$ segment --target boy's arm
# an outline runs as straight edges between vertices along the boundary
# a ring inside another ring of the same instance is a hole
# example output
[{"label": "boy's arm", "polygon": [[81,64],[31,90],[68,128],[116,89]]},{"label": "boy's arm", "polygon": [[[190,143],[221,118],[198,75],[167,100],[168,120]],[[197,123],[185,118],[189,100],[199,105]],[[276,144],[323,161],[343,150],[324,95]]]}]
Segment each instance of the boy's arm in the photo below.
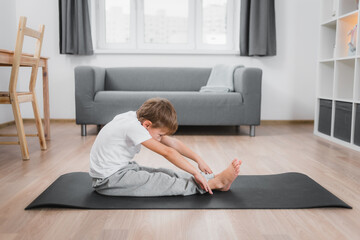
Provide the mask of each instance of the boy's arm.
[{"label": "boy's arm", "polygon": [[211,188],[209,186],[205,178],[198,171],[198,170],[185,159],[182,156],[178,151],[159,142],[152,138],[148,140],[143,142],[142,145],[155,152],[161,155],[173,164],[183,170],[193,175],[198,184],[206,191],[212,194]]},{"label": "boy's arm", "polygon": [[165,144],[167,146],[172,148],[176,150],[182,155],[194,161],[198,164],[200,170],[204,172],[209,174],[213,173],[209,166],[206,163],[199,155],[194,152],[182,142],[179,140],[175,138],[168,136],[163,136],[161,140],[161,143]]}]

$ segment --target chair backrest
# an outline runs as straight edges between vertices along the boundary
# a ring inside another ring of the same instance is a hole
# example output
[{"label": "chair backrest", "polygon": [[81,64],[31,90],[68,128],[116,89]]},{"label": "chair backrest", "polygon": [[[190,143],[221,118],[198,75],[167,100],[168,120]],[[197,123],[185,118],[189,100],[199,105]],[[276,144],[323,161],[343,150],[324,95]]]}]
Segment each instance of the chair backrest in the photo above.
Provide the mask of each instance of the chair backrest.
[{"label": "chair backrest", "polygon": [[[27,17],[21,16],[20,18],[17,36],[13,60],[11,75],[9,85],[9,90],[10,94],[16,94],[16,89],[19,71],[20,62],[21,63],[27,66],[31,66],[32,67],[30,83],[29,84],[29,90],[34,92],[35,87],[40,57],[41,51],[44,32],[44,25],[40,25],[38,31],[30,28],[26,27]],[[24,40],[24,36],[32,37],[36,39],[36,43],[35,50],[34,54],[26,55],[27,56],[22,55],[23,44]]]}]

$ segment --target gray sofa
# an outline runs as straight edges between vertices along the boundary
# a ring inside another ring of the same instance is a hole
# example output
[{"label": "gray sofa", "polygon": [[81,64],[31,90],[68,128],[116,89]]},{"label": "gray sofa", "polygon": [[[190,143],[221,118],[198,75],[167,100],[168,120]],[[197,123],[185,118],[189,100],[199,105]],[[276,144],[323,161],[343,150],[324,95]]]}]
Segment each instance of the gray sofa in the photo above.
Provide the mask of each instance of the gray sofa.
[{"label": "gray sofa", "polygon": [[76,123],[81,125],[81,135],[86,136],[86,125],[93,124],[100,126],[104,125],[113,119],[115,115],[132,110],[136,110],[148,99],[154,97],[163,97],[171,101],[177,113],[179,125],[232,125],[236,126],[245,125],[250,126],[250,136],[255,136],[255,126],[260,124],[261,88],[262,71],[257,68],[240,67],[234,71],[234,92],[218,93],[199,92],[200,88],[206,85],[212,68],[153,68],[133,67],[105,68],[89,66],[80,66],[75,68]]}]

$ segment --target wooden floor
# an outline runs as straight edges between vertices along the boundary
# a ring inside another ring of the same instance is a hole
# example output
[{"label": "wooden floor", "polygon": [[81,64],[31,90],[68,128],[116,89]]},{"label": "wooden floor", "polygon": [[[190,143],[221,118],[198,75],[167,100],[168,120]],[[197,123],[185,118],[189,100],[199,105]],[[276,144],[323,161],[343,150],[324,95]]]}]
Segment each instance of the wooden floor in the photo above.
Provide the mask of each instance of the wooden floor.
[{"label": "wooden floor", "polygon": [[[187,144],[207,161],[214,172],[219,172],[229,164],[233,158],[239,157],[243,162],[240,174],[274,174],[286,172],[300,172],[306,174],[353,207],[353,210],[336,208],[293,210],[98,210],[46,209],[25,211],[24,208],[62,174],[78,171],[88,171],[89,163],[89,152],[96,136],[96,126],[88,127],[89,136],[80,137],[80,127],[72,123],[54,123],[51,125],[52,139],[48,143],[48,151],[41,152],[37,138],[28,138],[31,161],[22,162],[19,146],[0,146],[0,239],[207,239],[267,239],[360,239],[360,153],[329,142],[313,135],[311,124],[281,125],[265,125],[258,127],[254,138],[247,136],[248,127],[241,128],[238,132],[233,128],[182,128],[176,136]],[[135,160],[144,165],[173,168],[167,161],[143,148]],[[13,126],[0,129],[0,133],[15,131]],[[36,131],[31,124],[26,124],[26,132]]]}]

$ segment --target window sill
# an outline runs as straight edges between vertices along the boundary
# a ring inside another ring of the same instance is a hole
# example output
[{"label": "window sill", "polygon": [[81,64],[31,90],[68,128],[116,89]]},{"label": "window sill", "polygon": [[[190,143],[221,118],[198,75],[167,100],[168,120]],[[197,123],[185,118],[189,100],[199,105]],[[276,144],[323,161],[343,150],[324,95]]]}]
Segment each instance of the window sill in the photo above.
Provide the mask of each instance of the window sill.
[{"label": "window sill", "polygon": [[137,55],[135,54],[143,55],[141,54],[158,55],[240,55],[240,51],[238,50],[168,50],[170,49],[164,50],[157,49],[155,50],[141,50],[111,49],[94,49],[94,54],[132,54]]}]

